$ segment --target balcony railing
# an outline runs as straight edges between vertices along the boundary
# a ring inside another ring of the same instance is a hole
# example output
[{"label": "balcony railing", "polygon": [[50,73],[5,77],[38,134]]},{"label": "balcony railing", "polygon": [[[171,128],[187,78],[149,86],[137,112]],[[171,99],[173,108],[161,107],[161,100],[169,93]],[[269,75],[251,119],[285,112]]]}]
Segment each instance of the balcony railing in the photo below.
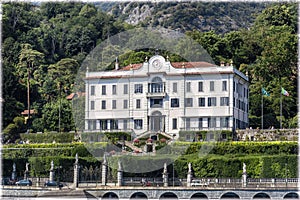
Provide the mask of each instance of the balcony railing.
[{"label": "balcony railing", "polygon": [[148,88],[147,97],[164,97],[166,96],[165,83],[166,82],[161,82],[163,83],[150,83],[148,84]]}]

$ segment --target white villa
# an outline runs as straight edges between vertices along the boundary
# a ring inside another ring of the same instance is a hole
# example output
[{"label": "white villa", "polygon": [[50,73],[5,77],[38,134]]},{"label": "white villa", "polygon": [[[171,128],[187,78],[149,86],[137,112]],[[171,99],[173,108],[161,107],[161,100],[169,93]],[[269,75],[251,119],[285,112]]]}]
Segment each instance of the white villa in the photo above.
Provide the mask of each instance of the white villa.
[{"label": "white villa", "polygon": [[166,58],[159,55],[155,55],[141,64],[134,64],[120,68],[117,60],[115,64],[115,69],[110,71],[92,72],[87,71],[85,80],[86,88],[85,131],[95,131],[99,132],[106,131],[126,131],[133,132],[138,136],[147,133],[155,133],[160,132],[176,136],[182,130],[228,130],[243,129],[248,127],[249,88],[248,77],[239,71],[230,64],[218,66],[207,62],[171,62]]}]

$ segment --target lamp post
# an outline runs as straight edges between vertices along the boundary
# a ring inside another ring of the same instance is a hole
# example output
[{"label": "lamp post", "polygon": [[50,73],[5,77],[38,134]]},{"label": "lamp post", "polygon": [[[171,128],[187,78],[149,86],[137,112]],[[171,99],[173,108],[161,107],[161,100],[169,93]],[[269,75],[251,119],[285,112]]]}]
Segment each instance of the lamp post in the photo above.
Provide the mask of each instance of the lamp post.
[{"label": "lamp post", "polygon": [[287,163],[285,163],[285,173],[286,181],[285,179],[286,185],[287,188]]},{"label": "lamp post", "polygon": [[174,180],[174,161],[173,163],[173,188],[175,184],[174,183],[175,183]]}]

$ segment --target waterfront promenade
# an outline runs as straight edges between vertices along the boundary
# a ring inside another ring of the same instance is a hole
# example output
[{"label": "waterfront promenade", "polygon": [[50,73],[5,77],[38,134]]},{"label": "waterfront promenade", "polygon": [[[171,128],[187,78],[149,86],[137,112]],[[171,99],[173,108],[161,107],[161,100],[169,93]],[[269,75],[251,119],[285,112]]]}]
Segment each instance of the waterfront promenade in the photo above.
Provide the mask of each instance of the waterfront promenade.
[{"label": "waterfront promenade", "polygon": [[133,182],[138,182],[137,179],[131,181],[125,178],[124,186],[115,186],[114,183],[103,186],[99,183],[80,183],[77,188],[71,183],[65,183],[65,185],[62,189],[56,188],[49,188],[33,186],[32,187],[22,186],[2,186],[2,191],[3,199],[69,199],[149,199],[153,200],[162,199],[242,199],[248,200],[253,199],[299,199],[298,185],[299,179],[249,179],[246,186],[238,179],[201,179],[204,181],[209,182],[209,184],[195,187],[188,187],[183,184],[182,186],[169,186],[165,187],[157,185],[155,186],[133,186]]}]

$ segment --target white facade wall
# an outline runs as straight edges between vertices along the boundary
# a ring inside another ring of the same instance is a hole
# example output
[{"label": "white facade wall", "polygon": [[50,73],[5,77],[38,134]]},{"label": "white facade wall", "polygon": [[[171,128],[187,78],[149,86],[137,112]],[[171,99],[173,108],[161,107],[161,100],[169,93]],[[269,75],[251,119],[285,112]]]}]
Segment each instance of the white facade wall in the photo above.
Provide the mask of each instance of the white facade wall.
[{"label": "white facade wall", "polygon": [[[170,62],[166,61],[163,57],[157,55],[150,58],[149,62],[143,64],[139,69],[125,70],[116,70],[108,72],[87,72],[86,77],[86,113],[85,118],[86,122],[85,131],[111,131],[122,130],[133,131],[138,135],[150,131],[161,131],[173,134],[177,134],[181,130],[209,130],[222,129],[231,130],[239,128],[246,128],[248,124],[248,86],[248,78],[243,74],[231,66],[222,67],[218,66],[211,66],[188,68],[174,68]],[[161,79],[162,83],[159,83],[156,90],[151,91],[147,86],[153,82],[154,78]],[[142,93],[135,93],[135,84],[141,84],[143,89]],[[172,107],[171,103],[174,98],[179,98],[179,107]],[[216,98],[216,105],[208,106],[209,98]],[[221,101],[224,97],[228,98],[228,105],[220,105]],[[199,106],[199,98],[205,98],[205,106]],[[192,105],[189,106],[184,103],[186,98],[192,99]],[[142,120],[142,129],[135,125],[136,120]],[[222,123],[226,118],[229,124],[223,128]],[[202,82],[203,90],[199,92],[199,82]],[[124,93],[124,85],[127,85],[127,94]],[[161,62],[158,66],[154,64],[157,60]],[[114,123],[118,124],[114,128],[110,125]],[[138,100],[141,107],[137,108],[137,100]],[[101,93],[104,86],[105,88],[105,94]],[[128,103],[124,109],[124,101]],[[174,84],[178,85],[174,91]],[[152,102],[159,103],[152,106]],[[173,123],[176,118],[176,127]],[[199,124],[199,118],[203,120]],[[106,124],[103,130],[103,123]]]}]

